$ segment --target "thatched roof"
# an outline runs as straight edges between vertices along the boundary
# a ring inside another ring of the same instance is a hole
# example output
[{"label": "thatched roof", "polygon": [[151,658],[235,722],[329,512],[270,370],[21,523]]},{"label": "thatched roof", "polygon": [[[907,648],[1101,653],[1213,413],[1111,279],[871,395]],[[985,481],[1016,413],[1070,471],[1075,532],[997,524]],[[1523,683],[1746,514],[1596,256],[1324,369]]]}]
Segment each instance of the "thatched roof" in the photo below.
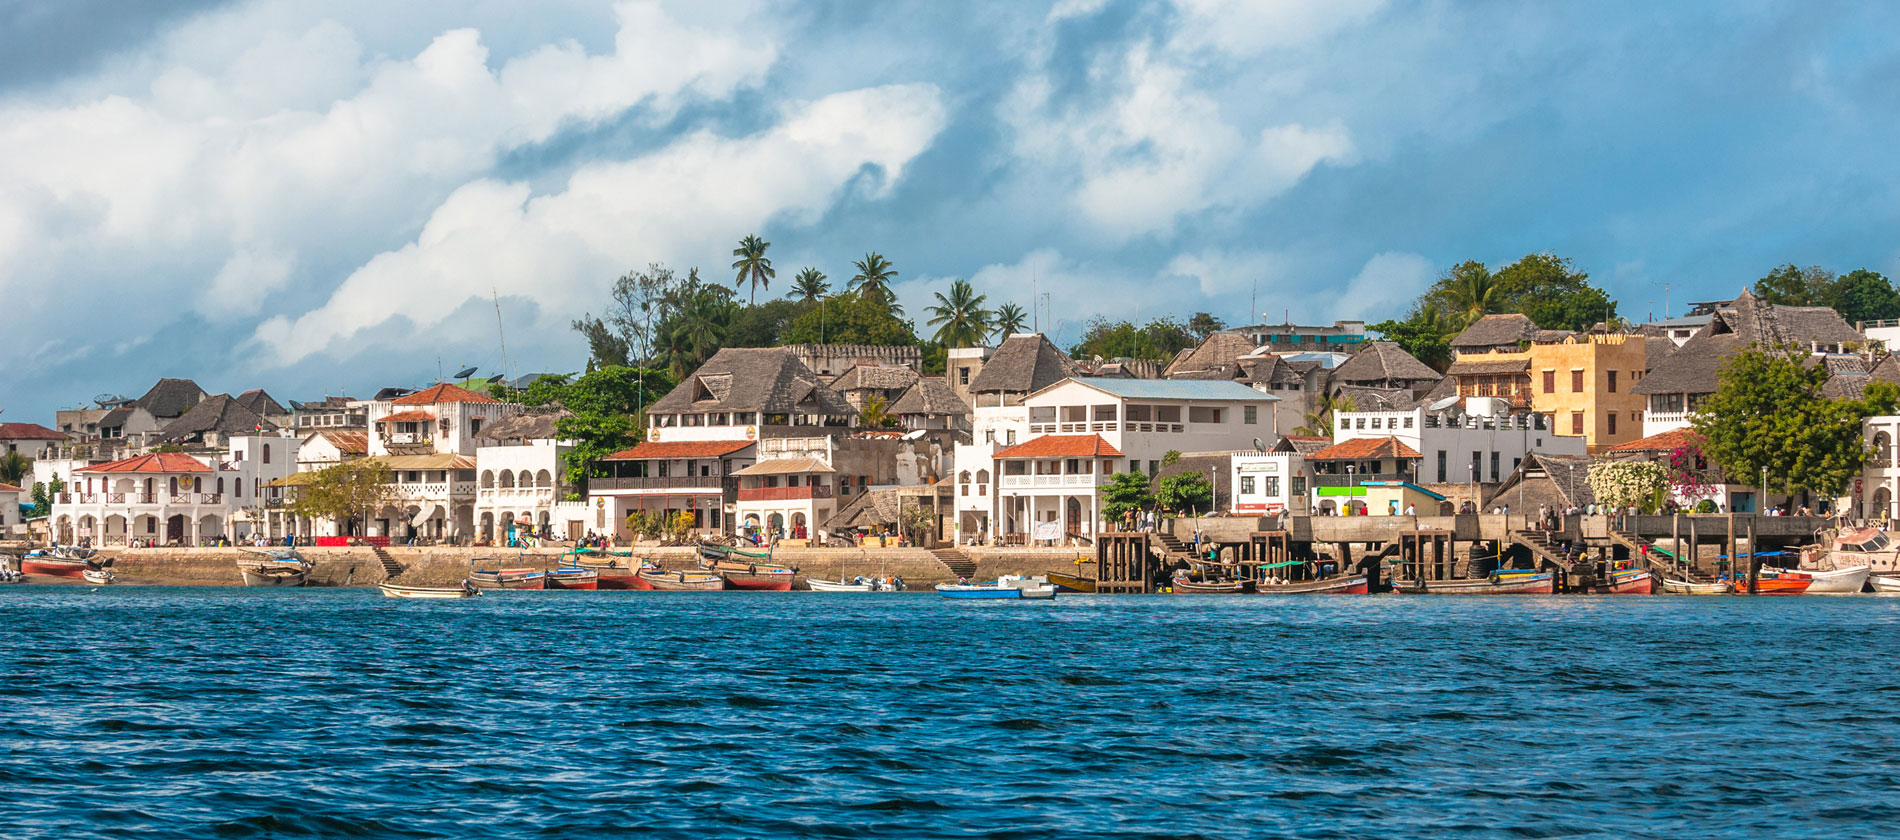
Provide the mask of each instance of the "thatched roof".
[{"label": "thatched roof", "polygon": [[206,397],[206,392],[190,379],[162,378],[148,392],[133,402],[134,406],[144,409],[156,418],[162,420],[181,417]]},{"label": "thatched roof", "polygon": [[1661,363],[1671,356],[1677,348],[1673,340],[1665,337],[1644,336],[1645,354],[1645,371],[1653,371]]},{"label": "thatched roof", "polygon": [[1569,456],[1532,452],[1527,454],[1517,469],[1484,502],[1484,508],[1507,504],[1513,507],[1512,514],[1534,513],[1540,505],[1556,510],[1562,510],[1571,506],[1583,507],[1595,503],[1594,493],[1588,484],[1587,475],[1592,459],[1587,456]]},{"label": "thatched roof", "polygon": [[653,405],[648,413],[662,414],[722,412],[793,413],[852,417],[856,412],[840,393],[827,386],[787,348],[724,348]]},{"label": "thatched roof", "polygon": [[1252,340],[1240,334],[1227,332],[1217,332],[1210,335],[1197,346],[1179,352],[1165,370],[1163,375],[1169,378],[1230,378],[1238,360],[1255,350],[1256,346]]},{"label": "thatched roof", "polygon": [[1364,343],[1349,359],[1333,371],[1332,379],[1336,383],[1394,388],[1415,387],[1424,383],[1436,383],[1440,378],[1440,374],[1417,359],[1394,342],[1373,341]]},{"label": "thatched roof", "polygon": [[1450,346],[1455,349],[1474,349],[1499,347],[1513,345],[1526,341],[1549,340],[1567,334],[1562,331],[1547,331],[1540,328],[1527,316],[1517,313],[1484,315],[1451,341]]},{"label": "thatched roof", "polygon": [[261,388],[240,393],[235,399],[248,409],[264,417],[285,416],[291,413]]},{"label": "thatched roof", "polygon": [[1864,340],[1864,336],[1846,323],[1837,311],[1823,307],[1771,306],[1745,291],[1726,307],[1715,312],[1709,326],[1651,369],[1648,375],[1629,390],[1634,394],[1713,393],[1717,390],[1719,368],[1729,357],[1751,346],[1778,347],[1791,344],[1800,347],[1829,346]]},{"label": "thatched roof", "polygon": [[947,383],[941,375],[920,378],[892,402],[890,413],[897,415],[933,415],[960,416],[970,414],[972,410]]},{"label": "thatched roof", "polygon": [[1028,393],[1040,390],[1065,378],[1082,375],[1082,371],[1074,361],[1040,334],[1017,334],[1007,338],[972,380],[969,390],[974,393]]},{"label": "thatched roof", "polygon": [[1447,371],[1447,376],[1472,375],[1495,375],[1527,372],[1529,368],[1529,358],[1510,360],[1484,360],[1481,356],[1475,361],[1461,359],[1451,364]]},{"label": "thatched roof", "polygon": [[1341,386],[1333,390],[1335,409],[1350,400],[1351,411],[1389,411],[1410,409],[1418,403],[1410,391],[1405,389]]},{"label": "thatched roof", "polygon": [[868,389],[895,391],[907,388],[919,379],[919,374],[909,366],[890,364],[860,363],[840,374],[828,384],[832,389],[841,392]]},{"label": "thatched roof", "polygon": [[559,419],[572,416],[571,412],[561,409],[554,409],[519,414],[486,423],[474,437],[478,440],[493,441],[520,440],[551,440],[557,437],[556,424]]},{"label": "thatched roof", "polygon": [[212,433],[230,436],[257,432],[274,427],[265,417],[245,407],[229,395],[219,394],[200,401],[185,414],[164,427],[160,432],[160,439],[169,442],[202,441],[205,434]]},{"label": "thatched roof", "polygon": [[903,495],[899,488],[876,488],[860,493],[823,523],[821,527],[827,530],[836,531],[854,528],[869,528],[894,524],[898,522]]}]

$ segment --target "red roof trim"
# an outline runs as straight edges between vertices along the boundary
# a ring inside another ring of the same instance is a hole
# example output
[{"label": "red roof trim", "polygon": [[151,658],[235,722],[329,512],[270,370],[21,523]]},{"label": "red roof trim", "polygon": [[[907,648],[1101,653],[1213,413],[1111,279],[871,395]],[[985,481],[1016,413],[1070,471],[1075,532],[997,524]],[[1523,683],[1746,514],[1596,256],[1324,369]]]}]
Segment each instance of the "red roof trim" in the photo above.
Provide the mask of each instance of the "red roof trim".
[{"label": "red roof trim", "polygon": [[1609,452],[1635,452],[1672,451],[1686,444],[1702,442],[1702,437],[1691,428],[1679,428],[1640,439],[1615,445],[1609,448]]},{"label": "red roof trim", "polygon": [[721,457],[754,446],[754,441],[711,440],[701,441],[647,442],[611,455],[603,460],[653,460],[660,459]]}]

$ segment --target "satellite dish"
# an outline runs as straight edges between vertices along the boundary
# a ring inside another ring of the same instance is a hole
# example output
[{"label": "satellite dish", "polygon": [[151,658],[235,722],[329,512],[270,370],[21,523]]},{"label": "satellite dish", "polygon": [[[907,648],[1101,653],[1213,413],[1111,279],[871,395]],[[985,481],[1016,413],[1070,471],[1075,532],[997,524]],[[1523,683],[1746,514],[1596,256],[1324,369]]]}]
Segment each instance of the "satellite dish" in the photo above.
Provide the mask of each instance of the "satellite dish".
[{"label": "satellite dish", "polygon": [[1461,398],[1459,396],[1453,395],[1441,399],[1431,404],[1429,409],[1433,411],[1443,411],[1456,405]]},{"label": "satellite dish", "polygon": [[1260,438],[1255,437],[1252,442],[1254,449],[1258,452],[1266,452],[1267,450]]},{"label": "satellite dish", "polygon": [[502,379],[504,375],[498,374],[486,380],[489,383],[499,383]]},{"label": "satellite dish", "polygon": [[477,371],[477,367],[469,367],[455,374],[453,378],[458,379],[466,379],[474,375]]}]

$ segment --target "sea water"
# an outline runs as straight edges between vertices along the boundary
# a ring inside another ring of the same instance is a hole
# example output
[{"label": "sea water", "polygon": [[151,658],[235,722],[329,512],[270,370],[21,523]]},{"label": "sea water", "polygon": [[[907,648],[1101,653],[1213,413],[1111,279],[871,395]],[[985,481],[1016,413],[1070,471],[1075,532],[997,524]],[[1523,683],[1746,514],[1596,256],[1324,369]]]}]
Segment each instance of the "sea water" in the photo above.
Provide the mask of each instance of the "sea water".
[{"label": "sea water", "polygon": [[375,591],[13,586],[0,591],[0,837],[1004,837],[1900,837],[1900,600],[1866,598],[1063,597],[1053,603],[949,602],[924,594],[500,592],[462,601],[385,600]]}]

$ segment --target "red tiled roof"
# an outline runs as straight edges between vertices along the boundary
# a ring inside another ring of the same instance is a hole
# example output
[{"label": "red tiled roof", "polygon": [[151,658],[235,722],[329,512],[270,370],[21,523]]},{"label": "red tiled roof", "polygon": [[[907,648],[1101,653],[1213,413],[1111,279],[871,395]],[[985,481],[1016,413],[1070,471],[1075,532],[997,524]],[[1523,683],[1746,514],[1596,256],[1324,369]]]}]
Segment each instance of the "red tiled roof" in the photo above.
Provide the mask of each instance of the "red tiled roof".
[{"label": "red tiled roof", "polygon": [[1701,445],[1705,440],[1691,428],[1680,428],[1636,440],[1615,445],[1609,448],[1609,452],[1650,452],[1657,451],[1668,452],[1689,444]]},{"label": "red tiled roof", "polygon": [[1307,460],[1375,460],[1392,458],[1405,459],[1419,459],[1421,454],[1393,437],[1388,437],[1352,439],[1314,452],[1306,456]]},{"label": "red tiled roof", "polygon": [[1021,444],[998,451],[992,456],[997,459],[1010,458],[1099,457],[1121,458],[1123,454],[1098,434],[1083,435],[1046,435],[1031,439]]},{"label": "red tiled roof", "polygon": [[186,454],[168,452],[142,455],[77,470],[77,472],[131,473],[167,473],[212,472],[212,468]]},{"label": "red tiled roof", "polygon": [[0,440],[62,440],[66,438],[65,434],[41,425],[33,423],[0,423]]},{"label": "red tiled roof", "polygon": [[1330,438],[1323,436],[1284,435],[1287,440],[1302,441],[1328,441]]},{"label": "red tiled roof", "polygon": [[324,431],[317,434],[330,441],[340,452],[348,454],[365,454],[368,450],[368,436],[366,432],[350,431]]},{"label": "red tiled roof", "polygon": [[10,484],[0,483],[0,492],[24,492],[21,488]]},{"label": "red tiled roof", "polygon": [[704,441],[648,442],[610,455],[604,460],[628,460],[706,458],[721,457],[754,445],[754,441],[711,440]]},{"label": "red tiled roof", "polygon": [[428,422],[437,419],[434,415],[426,411],[418,410],[396,412],[379,419],[378,423],[395,422]]},{"label": "red tiled roof", "polygon": [[440,403],[480,403],[493,404],[501,401],[449,383],[441,383],[422,391],[392,400],[393,405],[428,405]]}]

